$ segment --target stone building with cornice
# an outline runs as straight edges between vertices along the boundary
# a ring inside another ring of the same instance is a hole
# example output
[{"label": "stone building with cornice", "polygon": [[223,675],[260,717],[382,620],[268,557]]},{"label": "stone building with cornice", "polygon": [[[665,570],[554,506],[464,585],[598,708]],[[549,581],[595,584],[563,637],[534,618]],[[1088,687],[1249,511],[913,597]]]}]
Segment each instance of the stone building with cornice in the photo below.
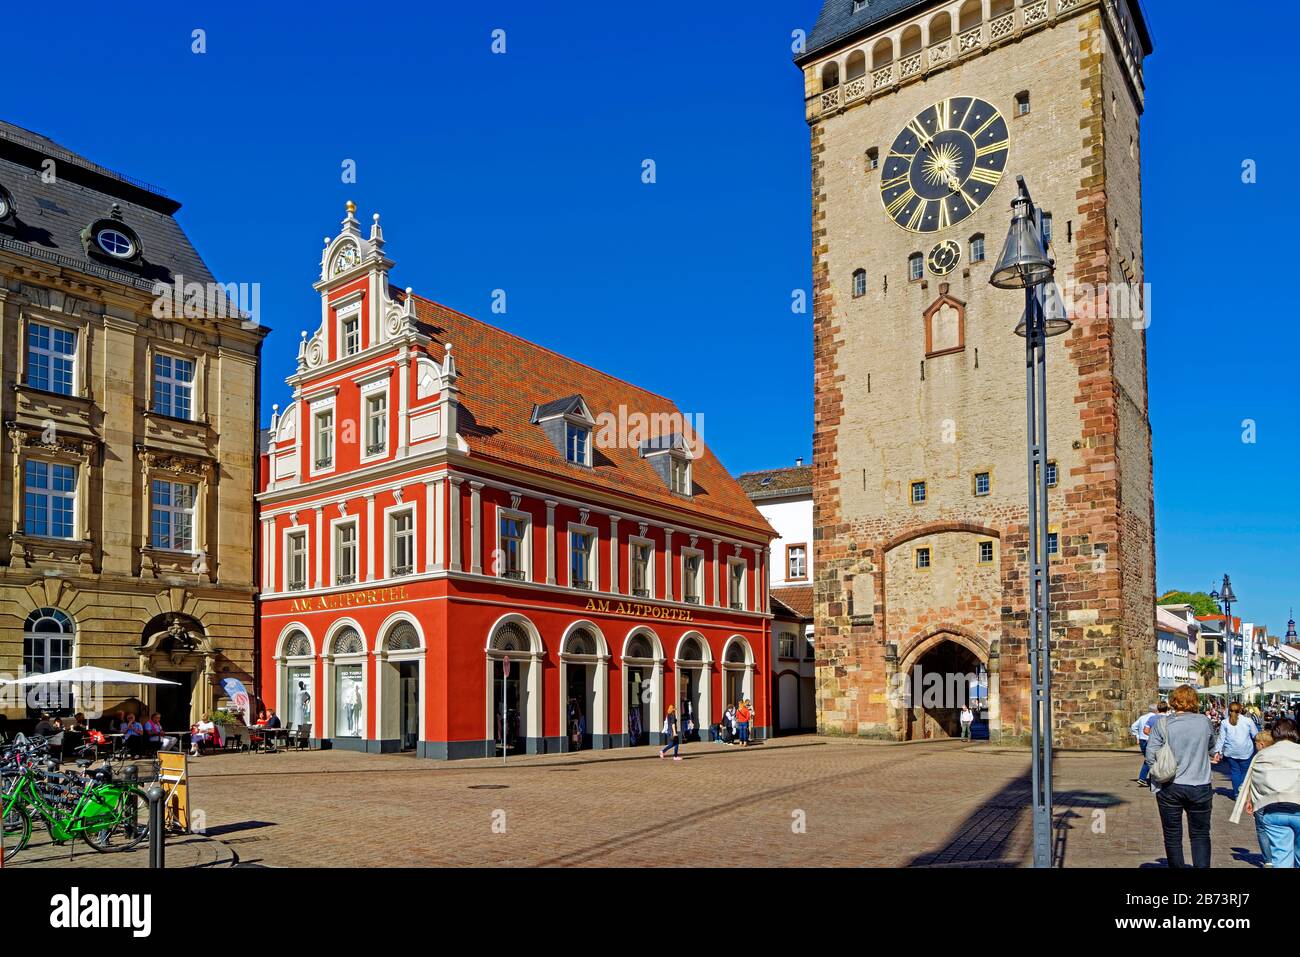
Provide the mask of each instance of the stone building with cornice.
[{"label": "stone building with cornice", "polygon": [[[253,514],[259,357],[266,329],[257,324],[257,287],[218,284],[173,216],[181,205],[155,188],[104,168],[36,133],[0,121],[0,417],[4,425],[3,465],[0,469],[0,528],[7,539],[0,551],[0,674],[16,676],[87,664],[167,677],[175,686],[106,686],[101,699],[74,702],[88,713],[133,698],[162,713],[166,729],[182,728],[222,699],[221,678],[236,677],[252,687],[254,547]],[[72,707],[67,690],[39,685],[30,695],[6,697],[0,711],[12,724],[42,710]]]}]

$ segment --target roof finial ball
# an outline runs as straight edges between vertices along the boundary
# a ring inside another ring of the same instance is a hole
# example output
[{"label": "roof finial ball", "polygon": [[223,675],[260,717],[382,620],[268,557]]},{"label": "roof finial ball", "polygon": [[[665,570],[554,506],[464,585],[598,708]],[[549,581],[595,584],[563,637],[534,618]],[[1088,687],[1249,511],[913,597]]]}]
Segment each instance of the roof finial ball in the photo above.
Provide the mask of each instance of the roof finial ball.
[{"label": "roof finial ball", "polygon": [[352,200],[348,200],[345,204],[345,209],[349,215],[354,214],[356,210],[356,205]]}]

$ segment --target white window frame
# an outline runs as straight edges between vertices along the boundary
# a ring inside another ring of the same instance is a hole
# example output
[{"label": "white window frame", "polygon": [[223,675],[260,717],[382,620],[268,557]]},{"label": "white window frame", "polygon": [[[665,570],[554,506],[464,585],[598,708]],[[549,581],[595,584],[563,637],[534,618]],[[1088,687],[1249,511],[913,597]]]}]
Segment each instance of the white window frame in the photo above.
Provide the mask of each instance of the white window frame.
[{"label": "white window frame", "polygon": [[520,581],[532,581],[532,543],[533,523],[531,514],[507,508],[498,508],[495,523],[495,539],[497,552],[501,557],[501,561],[494,563],[497,577],[510,579],[507,573],[501,528],[502,522],[509,519],[517,520],[523,524],[523,530],[519,545],[520,555]]},{"label": "white window frame", "polygon": [[[391,428],[390,406],[388,390],[388,378],[384,377],[382,386],[363,391],[361,395],[363,428],[361,461],[365,462],[383,458],[388,454]],[[371,452],[372,420],[378,416],[372,412],[372,404],[377,400],[382,400],[383,406],[382,414],[383,418],[382,447],[379,451]]]},{"label": "white window frame", "polygon": [[[417,518],[414,501],[388,507],[384,511],[385,548],[384,563],[386,578],[403,578],[416,573],[418,556],[417,549]],[[397,552],[398,533],[395,526],[398,519],[409,516],[410,520],[409,538],[410,542],[410,566],[409,571],[399,574],[396,570],[395,560]]]},{"label": "white window frame", "polygon": [[916,282],[922,280],[925,275],[925,266],[924,255],[920,253],[912,253],[908,258],[909,282]]},{"label": "white window frame", "polygon": [[[587,423],[575,421],[565,418],[565,457],[567,462],[584,466],[590,467],[592,450],[592,429]],[[585,432],[585,440],[583,444],[583,453],[581,459],[572,458],[572,443],[575,432]]]},{"label": "white window frame", "polygon": [[[150,410],[156,414],[185,421],[194,421],[196,413],[196,399],[199,364],[196,358],[156,349],[150,356]],[[171,411],[167,411],[159,407],[157,396],[159,384],[169,385],[171,393]],[[191,376],[188,381],[176,377],[176,365],[177,361],[188,363],[191,369]],[[188,399],[188,414],[182,415],[176,414],[178,399],[183,393]],[[171,371],[165,375],[159,374],[158,363],[161,358],[169,361]]]},{"label": "white window frame", "polygon": [[[27,457],[22,460],[22,510],[21,527],[25,536],[62,541],[76,541],[79,526],[78,489],[82,471],[76,464],[38,457]],[[26,520],[27,500],[29,494],[45,499],[46,533],[28,531]],[[55,502],[67,500],[71,503],[70,533],[66,536],[51,534],[52,528],[51,519],[53,515]],[[68,468],[72,470],[72,489],[68,491],[53,489],[54,468]],[[47,488],[29,488],[27,477],[30,464],[44,466]]]},{"label": "white window frame", "polygon": [[572,522],[568,524],[568,536],[566,540],[566,571],[568,587],[579,588],[573,576],[573,541],[572,536],[576,534],[590,536],[587,555],[587,569],[590,588],[583,590],[599,591],[599,534],[595,527]]},{"label": "white window frame", "polygon": [[[738,557],[728,557],[727,562],[727,592],[728,596],[727,609],[732,610],[749,610],[748,589],[748,564],[745,559]],[[732,588],[734,580],[733,569],[738,567],[742,569],[739,584],[739,606],[733,601]]]},{"label": "white window frame", "polygon": [[[983,262],[986,258],[986,239],[984,234],[974,234],[969,241],[968,255],[971,262]],[[976,254],[976,243],[978,243],[978,257]]]},{"label": "white window frame", "polygon": [[361,318],[359,311],[340,317],[340,335],[341,357],[348,358],[361,352]]},{"label": "white window frame", "polygon": [[[358,583],[360,575],[360,555],[359,520],[358,516],[344,516],[331,520],[331,579],[335,586],[344,586]],[[352,578],[350,582],[340,580],[340,573],[342,549],[341,531],[349,528],[353,534],[352,545]]]},{"label": "white window frame", "polygon": [[[628,594],[634,597],[650,599],[655,597],[657,585],[655,572],[656,560],[656,550],[654,541],[650,538],[633,535],[627,537],[628,551],[628,573],[627,578]],[[636,565],[634,553],[637,546],[645,546],[648,551],[648,556],[646,572],[646,595],[637,595],[635,588],[635,571]]]},{"label": "white window frame", "polygon": [[[194,540],[196,529],[196,514],[199,504],[199,487],[193,483],[155,476],[149,478],[149,546],[151,550],[176,552],[187,554],[197,554],[196,545]],[[172,538],[175,538],[174,530],[178,516],[187,516],[189,521],[190,547],[177,549],[166,545],[156,544],[154,534],[154,514],[159,510],[171,515],[170,526],[173,530]],[[192,499],[189,509],[172,505],[159,505],[153,502],[155,486],[159,483],[163,483],[172,487],[172,496],[174,500],[176,486],[191,489]]]},{"label": "white window frame", "polygon": [[[681,550],[681,563],[682,599],[683,603],[704,605],[704,579],[705,557],[703,550],[684,546]],[[699,560],[698,569],[694,579],[696,602],[689,602],[687,598],[688,592],[686,585],[692,579],[687,562],[687,557],[693,557]]]},{"label": "white window frame", "polygon": [[[331,400],[311,405],[310,452],[309,470],[313,474],[333,471],[337,464],[337,422],[335,416],[335,402]],[[329,438],[330,454],[328,462],[320,464],[321,455],[320,442],[321,437],[320,420],[326,416],[330,417]]]},{"label": "white window frame", "polygon": [[[80,330],[62,324],[28,318],[25,323],[23,340],[24,384],[35,389],[57,395],[80,396],[79,374]],[[33,354],[44,357],[49,366],[48,388],[43,388],[32,382]],[[70,390],[65,392],[55,388],[55,367],[57,361],[67,361],[69,365]],[[53,346],[55,332],[70,334],[73,338],[71,354],[56,350]],[[32,342],[32,332],[37,328],[48,330],[51,343],[49,348],[34,346]]]},{"label": "white window frame", "polygon": [[[669,468],[668,483],[670,491],[685,496],[691,496],[693,488],[691,462],[690,458],[684,454],[669,451]],[[684,489],[677,489],[674,480],[678,467],[682,469]]]},{"label": "white window frame", "polygon": [[[308,529],[305,525],[290,525],[283,532],[282,553],[284,557],[283,572],[283,590],[286,592],[306,590],[309,586],[310,560]],[[301,587],[293,588],[293,575],[294,553],[291,544],[296,540],[301,540],[302,546],[301,554],[303,575]]]},{"label": "white window frame", "polygon": [[[786,547],[786,558],[785,581],[802,581],[808,579],[808,547],[806,543],[796,543]],[[802,551],[801,563],[802,567],[802,574],[798,575],[792,574],[791,561],[795,548]]]}]

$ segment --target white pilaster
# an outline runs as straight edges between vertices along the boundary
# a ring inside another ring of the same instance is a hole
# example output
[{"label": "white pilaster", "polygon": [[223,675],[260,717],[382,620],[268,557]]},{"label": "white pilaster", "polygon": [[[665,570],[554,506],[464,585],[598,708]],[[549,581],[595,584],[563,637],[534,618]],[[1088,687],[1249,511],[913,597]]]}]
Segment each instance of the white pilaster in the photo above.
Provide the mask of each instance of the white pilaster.
[{"label": "white pilaster", "polygon": [[434,487],[435,502],[434,517],[436,527],[435,540],[435,570],[440,571],[446,567],[445,543],[446,539],[445,506],[445,489],[446,485],[444,477],[440,477],[435,480]]},{"label": "white pilaster", "polygon": [[715,607],[723,607],[722,595],[719,586],[719,553],[720,539],[712,539],[713,549],[713,581],[714,601]]},{"label": "white pilaster", "polygon": [[672,549],[672,540],[673,528],[665,526],[664,533],[664,585],[662,597],[668,601],[673,600]]},{"label": "white pilaster", "polygon": [[315,541],[315,561],[312,573],[310,587],[314,588],[320,586],[323,580],[323,507],[319,506],[315,508],[315,529],[314,533]]},{"label": "white pilaster", "polygon": [[483,483],[471,480],[471,572],[475,574],[482,574],[482,512],[481,491],[483,487]]},{"label": "white pilaster", "polygon": [[424,519],[426,527],[426,543],[425,547],[426,561],[426,572],[432,572],[435,568],[435,542],[436,536],[435,501],[436,493],[434,479],[425,479],[426,499],[424,513]]},{"label": "white pilaster", "polygon": [[616,514],[610,516],[610,553],[611,582],[610,591],[616,594],[621,594],[619,583],[619,550],[618,527],[620,516]]},{"label": "white pilaster", "polygon": [[462,552],[462,529],[460,489],[463,478],[452,476],[450,480],[450,543],[451,547],[450,570],[458,572],[462,570],[461,556]]},{"label": "white pilaster", "polygon": [[546,500],[546,583],[552,585],[556,584],[555,569],[555,510],[558,503],[552,500]]},{"label": "white pilaster", "polygon": [[376,577],[374,567],[376,549],[381,548],[382,536],[378,535],[375,526],[375,498],[372,493],[365,496],[367,510],[365,540],[365,581],[372,581]]}]

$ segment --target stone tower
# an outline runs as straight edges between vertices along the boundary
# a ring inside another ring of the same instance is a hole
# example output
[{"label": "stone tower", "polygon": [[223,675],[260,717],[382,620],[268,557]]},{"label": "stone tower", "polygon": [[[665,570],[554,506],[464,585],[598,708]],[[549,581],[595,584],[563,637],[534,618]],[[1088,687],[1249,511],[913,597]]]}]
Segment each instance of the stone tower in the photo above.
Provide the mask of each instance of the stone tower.
[{"label": "stone tower", "polygon": [[1125,745],[1131,716],[1155,700],[1154,551],[1151,447],[1147,405],[1139,132],[1144,97],[1143,60],[1153,49],[1142,11],[1135,0],[827,0],[798,63],[803,72],[811,136],[815,384],[814,495],[818,726],[822,732],[897,738],[945,736],[957,729],[953,696],[903,696],[930,675],[976,675],[991,737],[1015,740],[1028,735],[1026,438],[1024,340],[1014,334],[1024,297],[987,284],[1008,227],[1016,175],[1023,175],[1044,214],[1057,279],[1075,325],[1048,345],[1050,529],[1055,736],[1060,745]]}]

